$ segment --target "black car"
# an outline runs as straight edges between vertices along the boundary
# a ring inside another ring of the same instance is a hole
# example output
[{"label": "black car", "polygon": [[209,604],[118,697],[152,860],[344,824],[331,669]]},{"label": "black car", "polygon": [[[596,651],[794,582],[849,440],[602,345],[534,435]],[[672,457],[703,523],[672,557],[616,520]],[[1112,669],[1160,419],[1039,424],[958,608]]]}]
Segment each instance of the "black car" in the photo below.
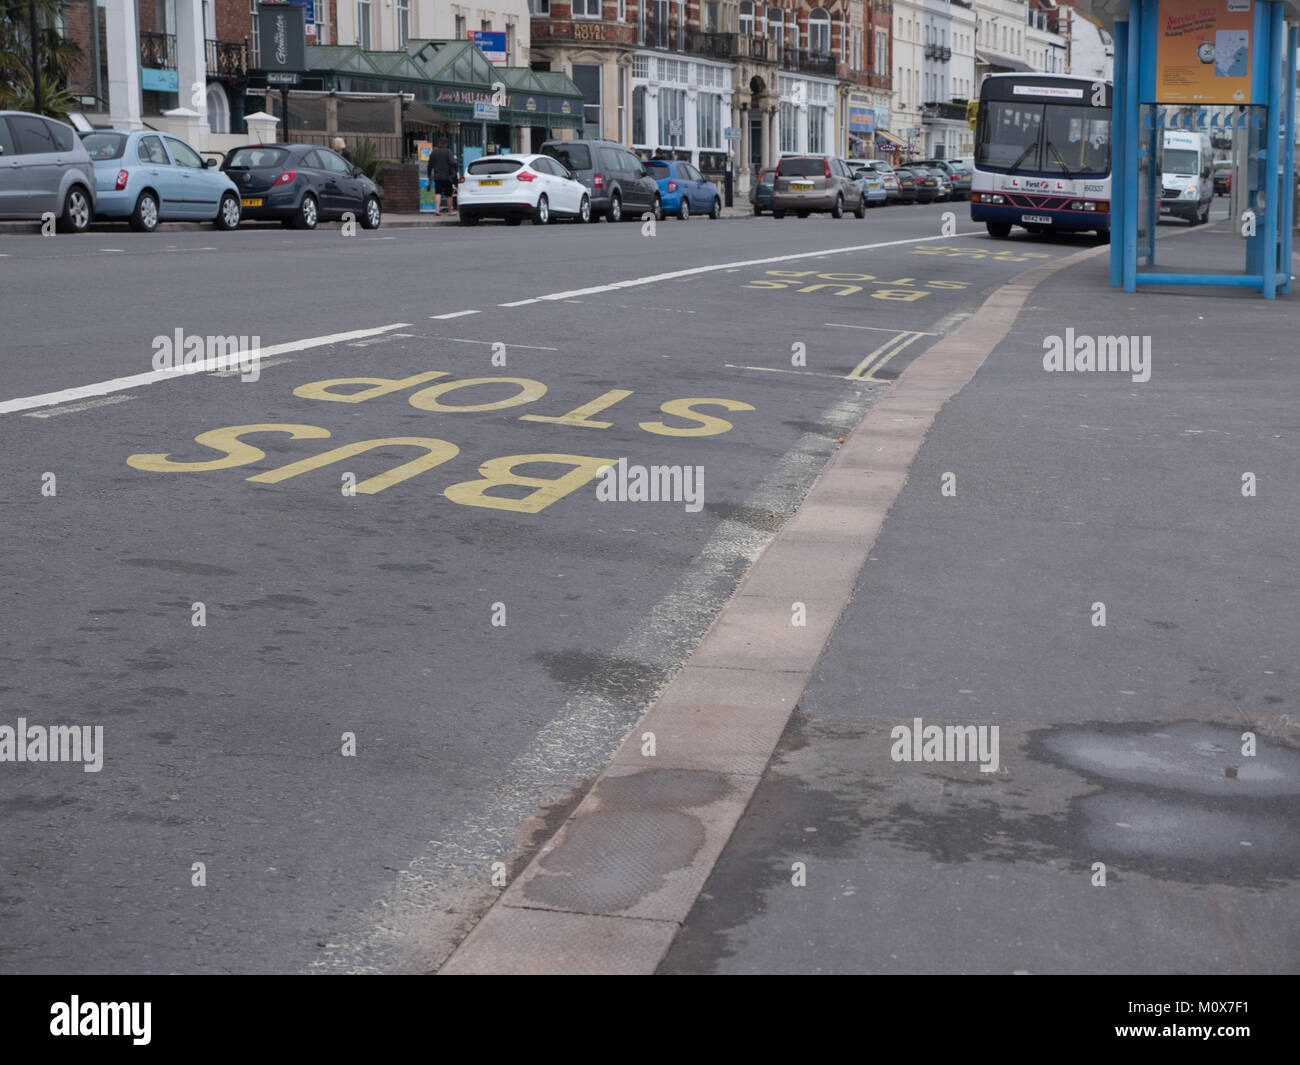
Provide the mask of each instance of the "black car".
[{"label": "black car", "polygon": [[900,203],[918,203],[918,176],[905,166],[895,169],[895,175],[899,184],[898,199]]},{"label": "black car", "polygon": [[638,219],[642,212],[649,211],[659,220],[663,217],[659,185],[653,173],[627,148],[616,142],[597,139],[577,139],[568,141],[552,140],[541,144],[540,152],[552,157],[573,173],[588,188],[593,219],[601,215],[613,222]]},{"label": "black car", "polygon": [[221,169],[234,181],[240,192],[243,220],[279,220],[286,226],[312,230],[320,220],[337,220],[350,213],[367,229],[379,228],[381,218],[381,203],[378,188],[362,171],[328,148],[307,144],[266,144],[232,149],[224,158]]}]

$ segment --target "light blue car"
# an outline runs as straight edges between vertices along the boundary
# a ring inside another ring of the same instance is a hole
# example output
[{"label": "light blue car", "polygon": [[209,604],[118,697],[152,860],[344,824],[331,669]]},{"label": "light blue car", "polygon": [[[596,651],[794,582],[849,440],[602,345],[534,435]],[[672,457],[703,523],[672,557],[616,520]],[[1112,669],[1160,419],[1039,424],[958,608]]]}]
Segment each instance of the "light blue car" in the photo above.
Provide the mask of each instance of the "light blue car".
[{"label": "light blue car", "polygon": [[863,189],[866,202],[868,206],[874,206],[885,203],[887,199],[887,191],[883,175],[869,168],[864,168],[857,171],[856,175]]},{"label": "light blue car", "polygon": [[95,169],[95,220],[126,219],[137,232],[153,232],[160,221],[212,221],[218,229],[233,230],[239,225],[241,213],[240,191],[228,175],[215,168],[217,160],[205,161],[189,144],[169,134],[151,130],[114,131],[97,129],[80,134]]}]

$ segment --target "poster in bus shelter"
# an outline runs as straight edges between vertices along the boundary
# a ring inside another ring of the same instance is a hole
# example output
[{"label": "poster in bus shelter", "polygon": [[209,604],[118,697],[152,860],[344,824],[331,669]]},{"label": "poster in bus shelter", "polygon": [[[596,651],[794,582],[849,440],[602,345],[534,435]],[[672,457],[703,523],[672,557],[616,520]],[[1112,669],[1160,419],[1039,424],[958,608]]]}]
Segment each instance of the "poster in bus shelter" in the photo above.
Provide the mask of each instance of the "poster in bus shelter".
[{"label": "poster in bus shelter", "polygon": [[1228,104],[1250,104],[1250,69],[1252,0],[1160,0],[1158,8],[1157,75],[1156,98],[1161,103]]},{"label": "poster in bus shelter", "polygon": [[433,145],[431,141],[417,141],[416,146],[416,154],[419,171],[419,211],[434,213],[436,206],[433,189],[427,177],[427,168]]}]

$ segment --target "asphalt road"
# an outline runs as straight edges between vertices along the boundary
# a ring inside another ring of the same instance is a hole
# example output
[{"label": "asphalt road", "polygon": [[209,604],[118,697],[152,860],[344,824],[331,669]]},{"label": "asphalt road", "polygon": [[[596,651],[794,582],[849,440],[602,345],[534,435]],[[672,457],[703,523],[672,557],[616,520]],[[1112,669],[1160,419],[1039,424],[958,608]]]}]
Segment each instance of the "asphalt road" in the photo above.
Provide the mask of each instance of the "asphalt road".
[{"label": "asphalt road", "polygon": [[[865,220],[743,220],[580,226],[297,233],[273,229],[0,237],[0,281],[5,329],[0,415],[5,552],[0,557],[0,721],[103,726],[103,770],[32,762],[2,767],[0,967],[9,972],[432,971],[498,891],[491,878],[521,868],[535,837],[564,814],[708,626],[749,563],[796,505],[841,438],[902,368],[1016,272],[1087,245],[1089,239],[990,241],[955,204],[957,232],[944,235],[938,206],[873,210]],[[276,347],[256,381],[208,373],[149,380],[156,339],[179,331]],[[704,504],[599,501],[594,469],[616,461],[703,467]]]}]

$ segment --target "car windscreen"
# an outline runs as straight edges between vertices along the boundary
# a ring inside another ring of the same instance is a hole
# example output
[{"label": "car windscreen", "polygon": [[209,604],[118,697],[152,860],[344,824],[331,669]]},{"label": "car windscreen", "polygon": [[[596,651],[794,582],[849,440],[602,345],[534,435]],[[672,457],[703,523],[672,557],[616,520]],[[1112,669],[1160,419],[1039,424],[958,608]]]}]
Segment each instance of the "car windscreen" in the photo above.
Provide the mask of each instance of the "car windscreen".
[{"label": "car windscreen", "polygon": [[113,132],[93,132],[82,138],[82,142],[92,161],[119,159],[123,153],[127,139],[125,134]]},{"label": "car windscreen", "polygon": [[669,178],[671,175],[671,169],[668,163],[659,161],[648,161],[646,164],[651,172],[651,176],[656,179]]},{"label": "car windscreen", "polygon": [[232,154],[224,168],[228,170],[274,169],[281,167],[289,155],[286,150],[261,146],[240,148]]},{"label": "car windscreen", "polygon": [[467,169],[467,174],[476,175],[509,174],[518,171],[522,165],[520,161],[511,159],[488,158],[477,160],[471,163]]},{"label": "car windscreen", "polygon": [[956,174],[967,175],[972,172],[970,167],[964,163],[953,162],[948,164]]},{"label": "car windscreen", "polygon": [[542,148],[543,153],[555,159],[562,165],[573,171],[582,171],[592,169],[591,156],[587,146],[578,144],[547,145]]},{"label": "car windscreen", "polygon": [[824,177],[826,173],[826,162],[820,158],[790,158],[780,160],[778,164],[778,174],[783,177],[806,177],[811,176]]},{"label": "car windscreen", "polygon": [[1199,155],[1194,149],[1165,148],[1163,154],[1162,171],[1167,174],[1193,176],[1198,173]]}]

